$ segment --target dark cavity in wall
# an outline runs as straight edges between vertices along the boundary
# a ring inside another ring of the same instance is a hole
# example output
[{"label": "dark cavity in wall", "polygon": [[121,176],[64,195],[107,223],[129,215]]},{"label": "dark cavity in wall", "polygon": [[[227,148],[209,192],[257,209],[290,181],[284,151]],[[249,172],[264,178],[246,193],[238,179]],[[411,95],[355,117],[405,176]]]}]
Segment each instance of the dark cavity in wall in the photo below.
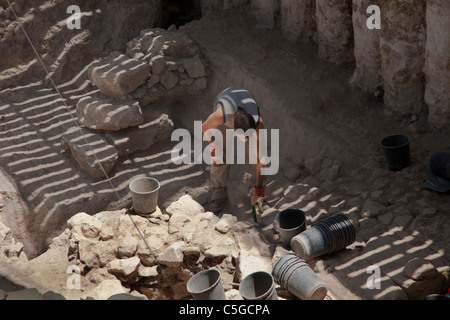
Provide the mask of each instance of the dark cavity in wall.
[{"label": "dark cavity in wall", "polygon": [[167,29],[169,27],[173,25],[177,27],[181,26],[194,20],[197,20],[201,18],[201,5],[200,0],[162,0],[162,27]]}]

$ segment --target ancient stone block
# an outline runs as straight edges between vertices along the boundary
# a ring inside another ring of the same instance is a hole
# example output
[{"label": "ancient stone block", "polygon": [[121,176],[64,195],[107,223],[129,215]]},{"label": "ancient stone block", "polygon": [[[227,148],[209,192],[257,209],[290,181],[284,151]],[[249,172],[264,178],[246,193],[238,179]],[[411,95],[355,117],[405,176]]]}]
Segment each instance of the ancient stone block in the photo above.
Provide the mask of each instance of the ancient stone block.
[{"label": "ancient stone block", "polygon": [[316,0],[316,9],[315,14],[317,26],[317,38],[319,49],[319,56],[323,59],[338,64],[349,62],[354,60],[353,51],[353,33],[351,13],[351,0]]},{"label": "ancient stone block", "polygon": [[427,34],[424,72],[426,81],[425,92],[425,102],[428,107],[428,119],[431,125],[437,129],[450,128],[450,71],[449,73],[450,59],[449,55],[450,49],[450,2],[446,0],[428,0],[427,4],[426,15]]},{"label": "ancient stone block", "polygon": [[367,8],[371,5],[378,5],[379,1],[369,0],[353,0],[353,12],[352,16],[354,36],[354,53],[356,64],[354,75],[354,83],[359,87],[367,91],[372,93],[378,88],[383,86],[383,80],[381,76],[380,30],[378,29],[369,29],[367,26],[367,18],[368,20]]},{"label": "ancient stone block", "polygon": [[423,99],[424,85],[422,69],[424,62],[426,31],[426,23],[425,18],[426,4],[426,0],[410,0],[400,2],[396,1],[380,0],[383,10],[382,15],[382,25],[380,39],[381,58],[382,74],[384,82],[384,100],[386,111],[393,114],[402,116],[420,113],[424,109]]},{"label": "ancient stone block", "polygon": [[168,116],[168,110],[157,108],[150,108],[150,107],[143,110],[144,119],[143,123],[137,126],[128,128],[118,131],[106,133],[106,138],[118,151],[119,156],[127,155],[137,151],[141,151],[147,149],[157,142],[170,137],[174,127],[173,121]]},{"label": "ancient stone block", "polygon": [[133,100],[128,100],[124,101],[100,95],[94,95],[81,98],[78,103],[76,109],[79,122],[89,128],[99,130],[110,130],[114,131],[141,124],[144,120],[141,109],[138,102]]},{"label": "ancient stone block", "polygon": [[101,134],[92,132],[88,129],[74,127],[67,130],[65,134],[63,135],[61,145],[64,150],[70,150],[73,157],[82,169],[95,178],[101,178],[111,171],[118,159],[118,151],[104,139]]},{"label": "ancient stone block", "polygon": [[305,42],[312,39],[315,31],[315,0],[304,0],[300,1],[290,0],[281,0],[281,28],[283,36],[290,41],[295,42]]},{"label": "ancient stone block", "polygon": [[132,92],[146,81],[150,72],[150,67],[148,63],[129,58],[126,56],[118,52],[113,52],[106,58],[93,62],[88,69],[88,76],[90,81],[97,86],[102,93],[109,96],[118,97],[126,95]]}]

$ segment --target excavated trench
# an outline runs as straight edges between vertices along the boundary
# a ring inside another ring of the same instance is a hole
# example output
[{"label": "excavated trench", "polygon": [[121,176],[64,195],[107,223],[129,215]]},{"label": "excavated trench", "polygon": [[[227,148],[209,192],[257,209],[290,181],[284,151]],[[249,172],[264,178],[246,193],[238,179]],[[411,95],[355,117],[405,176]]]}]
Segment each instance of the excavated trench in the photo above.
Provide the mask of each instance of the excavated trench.
[{"label": "excavated trench", "polygon": [[[354,88],[349,83],[356,65],[349,63],[339,66],[324,61],[318,57],[318,48],[314,43],[296,44],[286,41],[278,30],[254,29],[255,21],[240,11],[234,11],[206,16],[199,20],[199,1],[192,1],[188,7],[185,1],[167,1],[163,2],[165,9],[160,20],[163,27],[178,26],[179,32],[187,35],[199,46],[205,59],[210,63],[207,88],[197,95],[188,95],[161,103],[168,109],[176,128],[186,128],[193,133],[194,121],[204,121],[211,111],[215,95],[226,87],[235,86],[246,88],[254,94],[259,105],[266,128],[279,130],[279,140],[271,141],[279,151],[279,172],[266,180],[268,185],[280,185],[278,178],[293,166],[305,171],[305,161],[318,156],[340,162],[342,175],[349,177],[358,170],[369,172],[382,170],[385,164],[380,154],[379,140],[390,133],[411,134],[409,124],[385,116],[381,99]],[[48,249],[52,239],[63,231],[70,216],[82,211],[93,214],[103,210],[112,210],[131,206],[128,182],[138,174],[159,174],[162,183],[159,206],[165,208],[182,194],[189,193],[202,205],[207,205],[206,182],[208,178],[207,166],[203,164],[178,168],[170,160],[170,151],[174,144],[170,139],[159,142],[150,149],[121,159],[111,173],[111,181],[93,179],[75,166],[69,155],[61,150],[60,137],[72,120],[73,113],[54,105],[56,95],[46,84],[32,84],[6,89],[0,100],[0,113],[6,114],[6,121],[0,124],[0,129],[8,135],[9,142],[1,146],[3,153],[0,164],[5,170],[4,178],[6,190],[2,190],[3,200],[0,219],[11,229],[16,240],[24,243],[24,250],[29,258],[37,257]],[[239,167],[231,172],[227,205],[223,211],[230,212],[243,220],[249,217],[247,187],[242,185],[242,178],[245,168]],[[445,144],[446,132],[415,135],[411,156],[416,166],[425,164],[431,152]],[[79,70],[63,86],[70,106],[74,106],[78,98],[92,89],[87,82],[86,69]],[[17,117],[12,117],[13,112],[10,105],[20,110]],[[21,156],[30,154],[30,161],[25,163]],[[340,188],[342,180],[333,182]],[[157,107],[152,103],[146,108]],[[58,122],[51,120],[56,115]],[[275,199],[276,190],[271,190]]]}]

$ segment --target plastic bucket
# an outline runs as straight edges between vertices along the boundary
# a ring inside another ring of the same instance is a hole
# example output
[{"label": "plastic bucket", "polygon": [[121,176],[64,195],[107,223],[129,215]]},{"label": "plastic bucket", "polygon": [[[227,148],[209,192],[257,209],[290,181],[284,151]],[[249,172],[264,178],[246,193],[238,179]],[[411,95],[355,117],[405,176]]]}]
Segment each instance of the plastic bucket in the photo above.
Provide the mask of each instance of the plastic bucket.
[{"label": "plastic bucket", "polygon": [[242,297],[246,300],[278,300],[278,298],[275,287],[275,283],[272,275],[266,272],[262,271],[257,271],[246,276],[242,281],[239,286],[239,291]]},{"label": "plastic bucket", "polygon": [[282,211],[277,214],[274,220],[274,229],[276,230],[280,237],[279,241],[284,245],[288,247],[290,246],[291,239],[298,234],[306,230],[306,219],[305,214],[302,210],[294,209],[288,209]]},{"label": "plastic bucket", "polygon": [[278,260],[273,267],[272,274],[276,282],[289,292],[298,298],[304,300],[323,300],[328,292],[326,285],[315,273],[307,263],[297,255],[293,253],[289,253]]},{"label": "plastic bucket", "polygon": [[338,214],[318,223],[307,230],[292,238],[291,242],[291,246],[294,252],[304,259],[309,260],[315,258],[324,254],[328,254],[342,249],[355,241],[356,235],[354,226],[350,219],[344,214]]},{"label": "plastic bucket", "polygon": [[397,171],[401,170],[409,165],[410,159],[410,152],[409,137],[402,135],[391,135],[381,140],[381,145],[383,149],[388,169],[393,171]]},{"label": "plastic bucket", "polygon": [[134,211],[138,213],[151,213],[155,211],[157,206],[160,185],[159,181],[153,178],[145,177],[137,178],[130,182],[129,187],[132,199],[133,207]]},{"label": "plastic bucket", "polygon": [[210,269],[206,270],[203,270],[191,277],[187,283],[187,290],[192,296],[194,300],[226,300],[225,294],[221,279],[220,272],[215,269]]},{"label": "plastic bucket", "polygon": [[430,159],[429,167],[433,174],[440,177],[445,178],[450,180],[450,153],[442,152],[434,152]]},{"label": "plastic bucket", "polygon": [[329,241],[325,239],[324,235],[319,228],[313,226],[297,235],[291,239],[290,245],[293,251],[299,255],[302,259],[308,260],[322,255],[328,253],[328,245]]}]

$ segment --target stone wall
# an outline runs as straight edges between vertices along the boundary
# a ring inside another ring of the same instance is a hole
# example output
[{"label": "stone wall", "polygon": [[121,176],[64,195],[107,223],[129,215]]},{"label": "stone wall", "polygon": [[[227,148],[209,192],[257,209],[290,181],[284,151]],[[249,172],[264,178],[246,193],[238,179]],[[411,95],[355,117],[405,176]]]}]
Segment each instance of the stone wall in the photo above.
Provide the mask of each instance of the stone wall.
[{"label": "stone wall", "polygon": [[[270,5],[275,19],[275,27],[279,26],[283,35],[287,40],[297,43],[313,41],[317,44],[319,55],[322,59],[336,64],[355,63],[355,70],[352,81],[356,86],[379,97],[383,92],[385,111],[401,119],[410,116],[427,118],[433,129],[450,129],[450,74],[449,70],[450,42],[450,2],[446,0],[408,0],[400,1],[378,0],[287,0],[275,1],[271,0],[245,1],[239,2],[222,0],[210,1],[203,0],[203,15],[213,11],[238,8],[250,11],[257,24],[261,16],[260,7],[264,4],[265,8]],[[372,5],[377,5],[380,9],[381,29],[369,29],[366,24],[373,12],[367,12],[367,8]],[[276,20],[278,16],[280,21],[277,26]]]}]

